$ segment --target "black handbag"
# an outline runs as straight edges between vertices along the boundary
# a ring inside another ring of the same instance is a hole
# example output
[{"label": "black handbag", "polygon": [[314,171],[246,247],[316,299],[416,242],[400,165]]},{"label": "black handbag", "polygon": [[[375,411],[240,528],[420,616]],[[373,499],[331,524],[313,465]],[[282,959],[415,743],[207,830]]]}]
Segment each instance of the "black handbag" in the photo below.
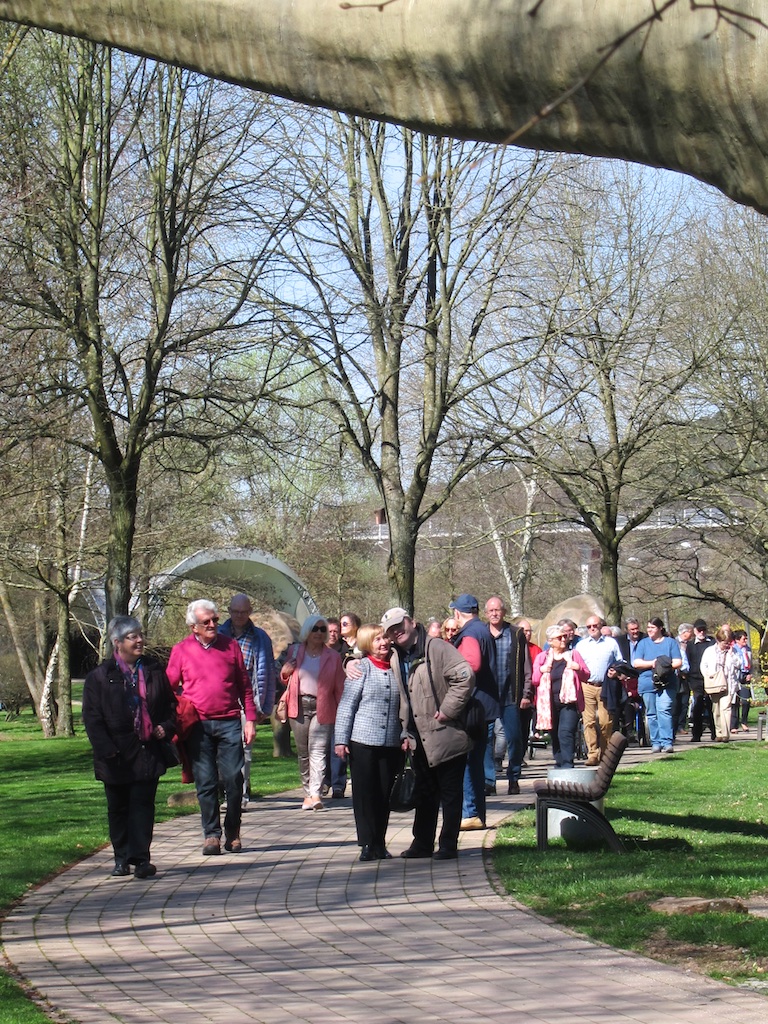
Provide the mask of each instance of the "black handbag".
[{"label": "black handbag", "polygon": [[168,769],[179,765],[181,761],[176,743],[166,737],[158,742],[159,753],[161,760]]},{"label": "black handbag", "polygon": [[402,768],[395,777],[390,793],[390,810],[394,812],[407,812],[413,810],[416,805],[416,776],[410,753],[406,753],[405,760]]}]

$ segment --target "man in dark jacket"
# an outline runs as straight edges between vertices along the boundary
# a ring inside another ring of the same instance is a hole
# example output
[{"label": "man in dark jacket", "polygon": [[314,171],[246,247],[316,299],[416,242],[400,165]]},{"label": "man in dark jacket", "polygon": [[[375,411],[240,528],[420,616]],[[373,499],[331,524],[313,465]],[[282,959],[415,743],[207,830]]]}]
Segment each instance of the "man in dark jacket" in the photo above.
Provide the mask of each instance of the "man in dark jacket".
[{"label": "man in dark jacket", "polygon": [[116,616],[107,627],[114,654],[86,676],[83,692],[82,718],[93,752],[95,775],[104,785],[107,802],[109,830],[115,858],[114,877],[130,876],[132,864],[136,878],[144,879],[156,875],[156,868],[150,861],[150,847],[153,831],[156,793],[159,777],[166,772],[167,760],[162,742],[171,740],[176,728],[176,700],[162,666],[156,660],[144,657],[144,641],[141,624],[132,616]]},{"label": "man in dark jacket", "polygon": [[[489,629],[479,618],[478,600],[471,594],[460,594],[449,606],[460,629],[451,642],[467,661],[475,675],[475,695],[485,709],[487,722],[492,726],[499,714],[499,693],[496,678],[496,655],[494,641]],[[464,779],[464,795],[461,826],[462,830],[486,828],[485,756],[488,739],[488,730],[474,744],[468,755]]]},{"label": "man in dark jacket", "polygon": [[710,697],[704,690],[704,679],[701,670],[701,660],[705,650],[715,643],[715,639],[708,635],[706,621],[699,617],[693,624],[694,636],[687,644],[686,651],[688,662],[688,684],[690,688],[692,701],[691,708],[691,742],[700,742],[702,737],[704,716],[708,716],[711,739],[715,739],[714,719]]},{"label": "man in dark jacket", "polygon": [[[524,741],[530,721],[530,716],[525,717],[520,711],[528,708],[530,702],[523,699],[523,689],[531,682],[532,665],[525,633],[521,625],[513,626],[505,619],[506,609],[502,597],[495,595],[486,601],[485,610],[489,628],[495,646],[497,695],[499,703],[499,717],[507,744],[508,756],[508,795],[520,794],[519,780],[522,772]],[[495,793],[495,769],[493,757],[493,726],[490,726],[485,758],[485,773],[486,789]]]}]

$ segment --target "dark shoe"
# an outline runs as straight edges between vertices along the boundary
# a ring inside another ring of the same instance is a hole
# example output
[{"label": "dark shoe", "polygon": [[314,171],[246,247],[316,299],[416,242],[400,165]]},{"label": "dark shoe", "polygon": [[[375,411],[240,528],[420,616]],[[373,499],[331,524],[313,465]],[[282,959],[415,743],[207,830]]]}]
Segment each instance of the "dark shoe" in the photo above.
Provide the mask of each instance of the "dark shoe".
[{"label": "dark shoe", "polygon": [[228,852],[238,854],[242,851],[242,844],[238,835],[225,840],[224,849]]},{"label": "dark shoe", "polygon": [[508,789],[508,795],[519,795],[521,791],[520,788],[519,782],[515,780],[509,782]]},{"label": "dark shoe", "polygon": [[424,859],[433,857],[432,851],[422,848],[412,846],[401,852],[400,857],[407,859]]},{"label": "dark shoe", "polygon": [[433,860],[441,861],[448,860],[454,860],[458,858],[458,852],[454,850],[439,850],[433,854]]},{"label": "dark shoe", "polygon": [[149,878],[155,876],[157,872],[156,866],[147,861],[143,861],[135,866],[134,874],[136,878],[143,879]]},{"label": "dark shoe", "polygon": [[497,791],[495,784],[485,784],[485,795],[488,796],[492,795],[496,795]]},{"label": "dark shoe", "polygon": [[130,866],[124,862],[116,862],[114,867],[111,873],[111,877],[125,877],[131,874]]},{"label": "dark shoe", "polygon": [[220,855],[221,851],[219,838],[215,836],[210,836],[205,839],[202,854],[206,856]]},{"label": "dark shoe", "polygon": [[372,847],[377,859],[392,859],[392,856],[383,844]]},{"label": "dark shoe", "polygon": [[379,859],[373,847],[367,845],[363,845],[358,861],[365,862],[373,861]]},{"label": "dark shoe", "polygon": [[345,795],[344,791],[339,789],[334,789],[332,793],[332,799],[337,800],[344,799]]}]

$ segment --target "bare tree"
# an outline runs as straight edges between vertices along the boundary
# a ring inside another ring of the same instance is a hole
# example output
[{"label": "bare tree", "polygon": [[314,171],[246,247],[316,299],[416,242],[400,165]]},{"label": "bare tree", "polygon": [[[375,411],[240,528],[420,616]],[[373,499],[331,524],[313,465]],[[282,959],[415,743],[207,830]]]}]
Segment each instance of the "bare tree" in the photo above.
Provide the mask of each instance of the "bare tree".
[{"label": "bare tree", "polygon": [[693,217],[683,188],[672,191],[668,179],[644,175],[629,167],[589,164],[562,193],[561,216],[547,239],[541,239],[537,295],[540,300],[539,323],[547,341],[545,357],[527,372],[528,401],[549,413],[524,432],[524,446],[513,451],[540,469],[542,485],[557,504],[570,504],[572,520],[589,530],[600,550],[603,606],[609,621],[620,622],[619,554],[622,541],[654,513],[722,475],[722,466],[693,461],[690,452],[705,441],[715,445],[717,436],[702,419],[703,405],[698,383],[727,336],[731,323],[722,320],[702,326],[703,311],[692,308],[685,222]]},{"label": "bare tree", "polygon": [[[393,597],[410,609],[414,596],[414,559],[419,532],[455,489],[515,428],[514,382],[534,343],[499,288],[525,244],[520,230],[548,176],[549,164],[539,159],[516,161],[507,153],[432,137],[361,119],[335,115],[323,120],[313,117],[314,154],[305,148],[296,164],[289,203],[309,197],[307,213],[296,225],[282,253],[289,285],[281,282],[273,294],[277,327],[296,354],[291,381],[302,378],[337,430],[340,444],[374,483],[389,526],[388,573]],[[283,391],[283,407],[293,400]]]},{"label": "bare tree", "polygon": [[[37,427],[55,437],[61,417],[86,409],[91,428],[74,441],[97,458],[109,493],[109,527],[106,545],[107,617],[128,608],[141,467],[150,448],[188,469],[199,469],[216,455],[218,445],[252,418],[271,364],[252,358],[265,336],[263,311],[251,300],[254,286],[271,244],[255,211],[254,179],[268,172],[258,140],[264,103],[179,70],[113,54],[103,48],[31,35],[19,51],[16,79],[8,90],[7,123],[15,124],[3,166],[8,196],[3,211],[8,228],[0,246],[6,328],[20,343],[31,344],[44,332],[49,354],[42,377],[26,380],[28,402],[48,408]],[[24,78],[28,66],[39,71],[33,83]]]}]

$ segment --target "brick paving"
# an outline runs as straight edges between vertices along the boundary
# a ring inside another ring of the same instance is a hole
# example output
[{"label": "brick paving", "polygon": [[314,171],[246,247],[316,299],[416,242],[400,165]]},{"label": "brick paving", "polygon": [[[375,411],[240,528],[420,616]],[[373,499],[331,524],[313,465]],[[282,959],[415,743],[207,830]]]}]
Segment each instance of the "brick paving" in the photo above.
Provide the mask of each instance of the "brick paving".
[{"label": "brick paving", "polygon": [[[358,863],[350,800],[329,802],[326,812],[301,812],[298,793],[277,795],[252,804],[243,819],[244,853],[203,859],[196,814],[158,826],[152,852],[159,873],[153,880],[109,879],[112,862],[109,850],[100,851],[29,894],[2,924],[2,940],[8,961],[50,1004],[56,1016],[83,1024],[287,1024],[294,1021],[310,1024],[464,1024],[468,1021],[493,1024],[665,1024],[765,1024],[768,1014],[767,998],[583,940],[552,925],[495,892],[484,867],[482,844],[492,842],[493,831],[464,833],[457,862],[405,861],[396,856],[410,841],[411,815],[393,815],[388,842],[395,859],[386,862]],[[488,821],[494,826],[516,808],[532,802],[531,778],[543,773],[548,762],[539,756],[531,765],[520,797],[490,797]],[[649,752],[629,751],[624,763],[649,758]]]}]

